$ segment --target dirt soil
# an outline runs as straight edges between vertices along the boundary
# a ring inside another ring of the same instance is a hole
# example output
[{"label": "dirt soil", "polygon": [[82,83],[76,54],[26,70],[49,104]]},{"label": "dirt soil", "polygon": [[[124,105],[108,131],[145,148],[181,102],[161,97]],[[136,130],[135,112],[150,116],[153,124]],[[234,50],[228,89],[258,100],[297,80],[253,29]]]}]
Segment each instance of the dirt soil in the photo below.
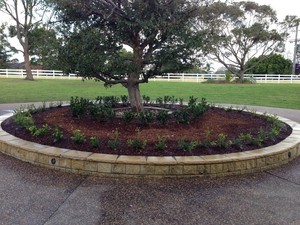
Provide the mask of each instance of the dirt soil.
[{"label": "dirt soil", "polygon": [[[182,150],[178,146],[178,140],[183,139],[189,141],[197,141],[202,142],[206,140],[217,140],[219,134],[225,134],[229,139],[233,140],[242,133],[251,133],[253,136],[259,134],[261,128],[270,130],[270,125],[263,116],[258,116],[248,112],[219,109],[218,108],[210,109],[200,118],[187,125],[179,123],[174,120],[170,120],[166,125],[162,125],[160,122],[156,121],[146,126],[141,126],[139,120],[135,119],[129,123],[125,123],[120,117],[112,121],[100,122],[95,121],[88,117],[80,118],[76,118],[72,117],[69,107],[59,107],[40,111],[32,116],[37,127],[47,124],[52,128],[59,126],[61,127],[64,135],[63,140],[57,143],[53,142],[52,131],[44,137],[33,137],[30,132],[20,128],[10,118],[2,123],[2,128],[9,133],[22,139],[46,145],[83,151],[111,154],[136,155],[156,156],[203,155],[220,154],[247,151],[276,144],[289,136],[292,130],[289,126],[285,124],[279,136],[274,140],[267,140],[261,146],[249,145],[244,145],[240,146],[232,145],[226,148],[216,147],[208,147],[198,146],[190,152]],[[139,129],[141,139],[146,140],[147,144],[144,149],[138,150],[128,146],[127,140],[136,138]],[[117,128],[119,132],[121,145],[118,149],[112,149],[108,147],[108,141],[113,138],[113,133]],[[71,139],[72,133],[75,129],[79,129],[86,137],[86,141],[81,144],[75,144]],[[159,137],[166,138],[167,149],[163,150],[158,150],[156,146]],[[93,136],[97,136],[100,141],[100,146],[96,148],[91,147],[89,139]]]}]

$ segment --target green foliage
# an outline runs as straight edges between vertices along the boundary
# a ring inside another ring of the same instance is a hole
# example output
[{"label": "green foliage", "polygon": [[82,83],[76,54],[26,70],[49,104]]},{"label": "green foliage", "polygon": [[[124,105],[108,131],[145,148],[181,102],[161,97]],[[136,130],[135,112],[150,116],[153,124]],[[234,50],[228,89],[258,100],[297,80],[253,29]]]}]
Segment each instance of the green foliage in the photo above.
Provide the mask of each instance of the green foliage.
[{"label": "green foliage", "polygon": [[184,150],[182,151],[187,151],[191,153],[199,144],[197,141],[187,141],[183,138],[182,138],[178,141],[178,145],[179,149]]},{"label": "green foliage", "polygon": [[271,54],[269,55],[261,56],[250,59],[246,64],[246,68],[250,74],[290,74],[292,70],[292,61],[288,59],[285,59],[282,55],[276,54]]},{"label": "green foliage", "polygon": [[153,113],[149,110],[145,110],[144,112],[140,112],[138,115],[138,117],[140,121],[140,123],[144,126],[148,125],[149,123],[153,122],[154,118],[155,118]]},{"label": "green foliage", "polygon": [[157,136],[157,144],[156,142],[155,147],[157,150],[164,151],[167,147],[167,137],[161,136]]},{"label": "green foliage", "polygon": [[87,99],[81,97],[80,99],[78,96],[74,97],[72,96],[70,100],[70,107],[71,113],[73,117],[79,117],[83,115],[85,113],[88,106],[91,105],[91,102]]},{"label": "green foliage", "polygon": [[144,102],[144,104],[148,105],[149,104],[151,99],[150,98],[149,96],[145,95],[143,95],[142,98]]},{"label": "green foliage", "polygon": [[54,128],[52,132],[53,142],[55,143],[60,142],[63,138],[63,132],[60,127],[59,128],[58,126]]},{"label": "green foliage", "polygon": [[189,125],[191,121],[190,120],[190,116],[189,109],[187,108],[182,108],[174,112],[174,116],[180,123],[188,125],[188,123]]},{"label": "green foliage", "polygon": [[135,138],[133,139],[129,139],[127,142],[128,146],[129,146],[135,149],[136,150],[141,150],[145,148],[147,144],[147,141],[142,139],[141,136],[140,130],[138,129],[137,128],[137,133]]},{"label": "green foliage", "polygon": [[246,60],[257,54],[265,55],[280,50],[287,36],[287,32],[283,29],[272,29],[276,24],[277,19],[276,12],[269,6],[265,5],[261,5],[257,3],[248,1],[232,1],[228,2],[214,1],[214,3],[210,5],[204,10],[200,12],[201,16],[200,16],[208,35],[207,40],[207,46],[208,50],[214,57],[217,60],[226,67],[225,68],[240,79],[244,79],[244,73],[248,71],[245,66]]},{"label": "green foliage", "polygon": [[157,99],[156,97],[156,104],[161,105],[159,106],[163,105],[163,98],[162,97],[158,97]]},{"label": "green foliage", "polygon": [[221,148],[228,148],[232,143],[232,141],[228,139],[226,135],[222,133],[218,135],[218,140],[216,141],[216,145]]},{"label": "green foliage", "polygon": [[56,31],[53,29],[49,28],[49,26],[35,26],[30,32],[28,36],[29,40],[30,48],[30,54],[34,57],[31,57],[31,63],[34,65],[42,65],[47,69],[60,69],[60,61],[58,57],[60,46],[61,48],[61,38],[58,38]]},{"label": "green foliage", "polygon": [[98,148],[100,145],[100,141],[98,137],[94,136],[93,136],[91,137],[90,138],[90,145],[94,148]]},{"label": "green foliage", "polygon": [[80,130],[76,129],[77,130],[74,130],[72,134],[71,139],[75,144],[80,144],[85,142],[86,141],[85,136]]},{"label": "green foliage", "polygon": [[229,83],[231,81],[231,77],[232,77],[231,73],[227,71],[225,74],[225,81]]},{"label": "green foliage", "polygon": [[169,113],[167,112],[169,111],[163,110],[159,110],[156,116],[156,118],[160,123],[165,124],[166,124],[170,117]]},{"label": "green foliage", "polygon": [[19,126],[23,128],[29,129],[28,128],[33,126],[34,124],[34,120],[33,122],[32,116],[29,112],[22,108],[15,110],[15,113],[13,117],[13,121]]},{"label": "green foliage", "polygon": [[124,95],[120,95],[122,96],[120,98],[123,105],[127,105],[128,103],[128,96]]},{"label": "green foliage", "polygon": [[118,129],[117,129],[113,131],[113,135],[112,139],[108,140],[108,144],[107,142],[109,148],[115,150],[117,150],[119,148],[120,144],[120,131],[119,133]]},{"label": "green foliage", "polygon": [[129,110],[130,111],[125,111],[123,114],[123,119],[125,123],[130,123],[135,117],[135,113]]},{"label": "green foliage", "polygon": [[115,117],[115,113],[113,109],[109,106],[103,105],[90,105],[87,110],[91,117],[97,121],[104,122],[104,121],[113,120]]},{"label": "green foliage", "polygon": [[32,136],[39,137],[43,137],[50,131],[50,127],[46,124],[44,125],[40,128],[35,127],[37,126],[32,126],[27,129],[30,131],[30,132]]}]

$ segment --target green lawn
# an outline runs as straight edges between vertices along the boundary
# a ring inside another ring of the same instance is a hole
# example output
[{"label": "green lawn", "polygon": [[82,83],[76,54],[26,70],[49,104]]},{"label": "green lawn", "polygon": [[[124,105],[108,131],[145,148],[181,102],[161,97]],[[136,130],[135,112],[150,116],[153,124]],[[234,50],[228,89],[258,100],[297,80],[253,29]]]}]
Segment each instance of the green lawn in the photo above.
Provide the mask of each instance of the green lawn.
[{"label": "green lawn", "polygon": [[[219,103],[240,104],[255,105],[295,109],[300,109],[300,84],[256,84],[252,85],[230,84],[209,84],[195,83],[173,82],[159,82],[151,81],[147,84],[142,84],[141,89],[142,95],[149,95],[153,101],[157,97],[162,97],[166,95],[174,96],[188,100],[189,96],[194,96],[200,98],[205,97],[208,102]],[[68,101],[71,96],[78,96],[93,99],[97,96],[106,95],[122,95],[127,94],[126,89],[120,85],[113,86],[112,88],[105,88],[102,83],[93,81],[69,80],[59,80],[61,79],[51,80],[42,79],[31,82],[20,79],[10,79],[2,78],[0,81],[0,103],[19,103],[32,102],[55,101]]]}]

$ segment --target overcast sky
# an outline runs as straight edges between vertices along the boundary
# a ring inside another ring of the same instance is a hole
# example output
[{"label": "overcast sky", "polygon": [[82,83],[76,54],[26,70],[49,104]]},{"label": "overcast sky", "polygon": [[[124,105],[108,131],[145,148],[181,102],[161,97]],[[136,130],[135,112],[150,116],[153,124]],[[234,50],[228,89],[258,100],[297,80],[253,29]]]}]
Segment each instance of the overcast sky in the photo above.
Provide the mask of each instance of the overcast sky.
[{"label": "overcast sky", "polygon": [[[277,15],[279,20],[283,20],[284,19],[286,15],[295,15],[299,17],[300,17],[300,0],[251,0],[258,3],[262,5],[262,4],[269,5],[277,12]],[[292,59],[293,55],[293,48],[294,50],[293,44],[288,41],[286,44],[286,50],[285,57]],[[8,21],[7,20],[7,16],[4,16],[1,12],[0,15],[0,23]],[[296,33],[292,32],[291,33],[289,40],[294,39]],[[240,0],[234,0],[237,1],[242,1]]]}]

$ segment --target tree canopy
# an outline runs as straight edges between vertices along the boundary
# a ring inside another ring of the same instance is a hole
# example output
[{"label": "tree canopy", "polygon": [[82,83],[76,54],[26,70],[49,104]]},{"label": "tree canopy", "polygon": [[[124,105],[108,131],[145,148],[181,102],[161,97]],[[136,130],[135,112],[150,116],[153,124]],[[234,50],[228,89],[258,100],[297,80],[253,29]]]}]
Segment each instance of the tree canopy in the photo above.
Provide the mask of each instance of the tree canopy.
[{"label": "tree canopy", "polygon": [[292,69],[292,61],[288,59],[285,59],[282,55],[276,54],[270,54],[272,55],[260,56],[257,58],[255,57],[250,60],[246,63],[246,70],[248,70],[248,73],[253,74],[290,74]]},{"label": "tree canopy", "polygon": [[216,2],[205,9],[205,12],[201,13],[201,19],[197,26],[202,30],[206,30],[206,36],[209,41],[208,48],[212,59],[221,63],[232,73],[237,75],[241,79],[243,79],[243,75],[250,69],[245,67],[246,62],[258,55],[267,55],[275,51],[282,50],[284,41],[287,35],[284,31],[276,30],[277,17],[275,12],[270,6],[264,5],[260,5],[254,2],[248,1],[226,3],[224,2]]},{"label": "tree canopy", "polygon": [[[162,0],[158,1],[146,0],[57,0],[53,0],[56,4],[61,19],[66,27],[64,34],[66,38],[63,52],[69,56],[64,57],[65,70],[69,68],[69,72],[75,72],[87,79],[91,78],[103,81],[105,85],[122,84],[128,89],[129,97],[132,108],[137,111],[142,110],[141,97],[138,84],[146,82],[155,75],[168,71],[178,71],[192,67],[197,63],[199,50],[203,42],[202,35],[192,27],[199,14],[199,9],[205,5],[207,1],[203,0],[188,1],[184,0]],[[132,54],[121,54],[125,46]]]}]

